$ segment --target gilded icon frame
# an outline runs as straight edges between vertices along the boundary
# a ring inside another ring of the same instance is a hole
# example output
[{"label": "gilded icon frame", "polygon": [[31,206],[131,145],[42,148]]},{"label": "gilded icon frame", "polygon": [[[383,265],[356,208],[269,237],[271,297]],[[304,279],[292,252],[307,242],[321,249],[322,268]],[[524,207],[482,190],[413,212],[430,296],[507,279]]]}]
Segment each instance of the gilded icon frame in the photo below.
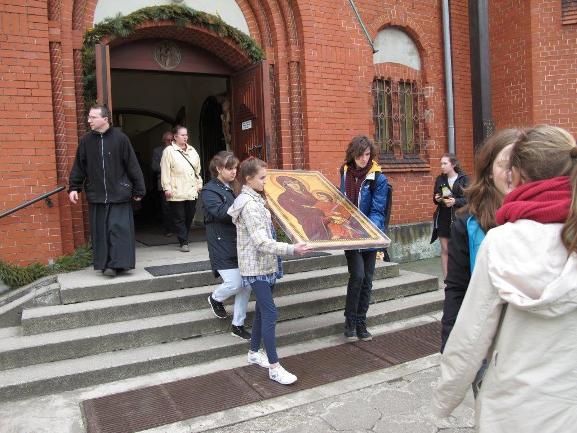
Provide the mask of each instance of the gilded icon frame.
[{"label": "gilded icon frame", "polygon": [[307,242],[314,250],[377,248],[387,248],[392,241],[380,230],[330,182],[319,171],[289,170],[276,170],[270,169],[267,173],[265,192],[269,206],[283,230],[293,242]]}]

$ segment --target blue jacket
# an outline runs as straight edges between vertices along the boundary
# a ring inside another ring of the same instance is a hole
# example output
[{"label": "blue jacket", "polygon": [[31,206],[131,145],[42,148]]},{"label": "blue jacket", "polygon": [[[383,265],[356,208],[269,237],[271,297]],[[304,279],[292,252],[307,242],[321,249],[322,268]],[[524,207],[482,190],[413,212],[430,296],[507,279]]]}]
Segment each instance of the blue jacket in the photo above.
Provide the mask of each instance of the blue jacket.
[{"label": "blue jacket", "polygon": [[[377,228],[384,232],[385,216],[385,210],[387,207],[387,189],[388,181],[385,175],[381,173],[381,167],[373,160],[372,165],[365,179],[361,185],[358,199],[358,203],[355,203],[360,211],[370,219]],[[348,169],[346,163],[343,167],[340,183],[340,191],[345,195],[345,181]],[[371,184],[376,181],[375,187],[371,189]]]}]

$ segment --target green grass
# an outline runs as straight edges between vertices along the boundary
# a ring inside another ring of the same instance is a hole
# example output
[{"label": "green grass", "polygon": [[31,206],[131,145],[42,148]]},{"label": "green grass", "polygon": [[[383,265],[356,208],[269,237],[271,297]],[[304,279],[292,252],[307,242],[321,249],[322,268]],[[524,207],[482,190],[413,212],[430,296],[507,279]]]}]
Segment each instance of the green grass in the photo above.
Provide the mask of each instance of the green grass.
[{"label": "green grass", "polygon": [[92,250],[90,246],[86,245],[78,248],[75,252],[70,255],[63,256],[56,259],[53,265],[46,265],[38,263],[34,263],[24,266],[13,265],[0,260],[0,279],[11,289],[15,289],[31,283],[40,278],[59,273],[75,271],[86,267],[92,265]]}]

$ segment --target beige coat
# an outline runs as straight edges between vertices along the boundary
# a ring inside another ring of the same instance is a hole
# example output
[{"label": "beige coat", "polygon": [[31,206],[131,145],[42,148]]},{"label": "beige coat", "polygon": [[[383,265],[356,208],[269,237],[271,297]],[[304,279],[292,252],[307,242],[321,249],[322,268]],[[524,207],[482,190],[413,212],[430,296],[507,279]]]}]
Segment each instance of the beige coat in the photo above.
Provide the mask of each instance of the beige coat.
[{"label": "beige coat", "polygon": [[265,200],[253,190],[245,185],[228,212],[237,228],[237,242],[238,262],[241,275],[246,276],[259,276],[277,273],[278,267],[277,255],[294,255],[294,245],[275,241],[272,236],[271,228],[272,224],[270,211],[265,206]]},{"label": "beige coat", "polygon": [[[433,410],[438,416],[448,416],[463,399],[485,357],[490,361],[476,404],[476,426],[480,433],[565,433],[577,431],[577,254],[568,255],[560,240],[561,224],[543,224],[528,220],[521,220],[492,229],[488,233],[479,250],[474,271],[454,328],[447,343],[441,362],[441,379],[434,393]],[[500,314],[505,303],[509,305],[499,328]]]},{"label": "beige coat", "polygon": [[163,152],[161,162],[161,183],[163,191],[169,191],[173,194],[167,201],[173,201],[196,200],[202,185],[201,168],[199,155],[192,146],[187,145],[186,151],[182,151],[174,141],[171,145],[166,147]]}]

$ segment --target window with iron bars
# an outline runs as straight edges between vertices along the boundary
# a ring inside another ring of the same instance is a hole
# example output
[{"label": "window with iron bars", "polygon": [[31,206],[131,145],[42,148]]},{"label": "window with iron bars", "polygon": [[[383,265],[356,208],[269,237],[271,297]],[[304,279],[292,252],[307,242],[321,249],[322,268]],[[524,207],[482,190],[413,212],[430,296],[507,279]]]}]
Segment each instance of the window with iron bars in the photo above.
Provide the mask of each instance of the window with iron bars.
[{"label": "window with iron bars", "polygon": [[386,159],[400,158],[409,159],[419,159],[424,140],[424,115],[423,95],[415,82],[407,81],[395,81],[388,79],[374,79],[373,84],[373,114],[375,133],[375,142],[380,148],[381,158]]}]

